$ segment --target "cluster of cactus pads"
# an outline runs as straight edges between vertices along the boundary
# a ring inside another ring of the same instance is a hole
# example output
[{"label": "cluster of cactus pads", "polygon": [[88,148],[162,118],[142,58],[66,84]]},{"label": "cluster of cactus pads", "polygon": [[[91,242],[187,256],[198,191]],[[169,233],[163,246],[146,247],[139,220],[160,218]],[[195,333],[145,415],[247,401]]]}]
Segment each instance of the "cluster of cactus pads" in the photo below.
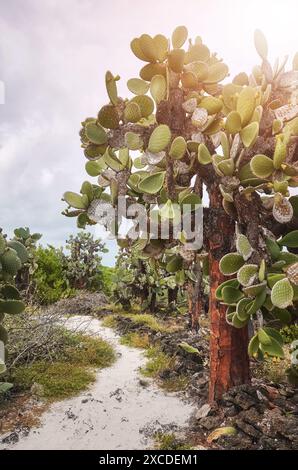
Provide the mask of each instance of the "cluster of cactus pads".
[{"label": "cluster of cactus pads", "polygon": [[[258,357],[264,353],[272,356],[283,357],[282,342],[281,335],[274,329],[270,327],[263,327],[264,321],[267,324],[279,322],[286,324],[291,322],[294,311],[293,306],[298,304],[298,255],[291,252],[291,248],[298,248],[298,230],[294,230],[278,240],[266,238],[267,255],[257,264],[252,261],[254,251],[245,235],[238,234],[236,242],[237,252],[227,254],[220,260],[220,269],[223,274],[229,276],[236,275],[236,278],[229,279],[220,285],[216,293],[217,299],[227,305],[226,321],[237,328],[243,328],[250,320],[255,318],[259,325],[258,333],[250,340],[249,351],[251,355]],[[284,252],[283,247],[288,248]]]},{"label": "cluster of cactus pads", "polygon": [[[110,203],[116,206],[118,195],[126,196],[127,206],[139,202],[149,212],[149,204],[154,204],[156,221],[166,218],[175,223],[174,205],[199,204],[204,186],[210,194],[219,193],[224,211],[233,219],[240,232],[237,237],[237,252],[228,254],[220,261],[223,274],[231,275],[237,273],[237,278],[226,282],[217,291],[218,300],[228,305],[227,321],[237,327],[244,326],[253,315],[276,318],[282,321],[289,318],[297,300],[297,242],[298,196],[291,196],[291,188],[298,187],[298,54],[294,57],[291,69],[286,71],[286,60],[278,61],[272,67],[268,60],[268,47],[264,35],[258,30],[255,34],[255,47],[262,62],[249,73],[241,72],[230,81],[228,66],[205,45],[200,37],[190,40],[185,26],[178,26],[169,39],[160,34],[153,37],[143,34],[131,42],[132,53],[144,63],[138,77],[129,79],[127,83],[131,96],[125,99],[118,96],[117,85],[119,78],[108,71],[105,78],[109,102],[100,109],[97,117],[84,119],[80,133],[88,175],[97,178],[97,183],[84,182],[80,193],[66,192],[63,197],[68,206],[64,215],[77,217],[79,228],[96,222],[95,213],[97,207]],[[132,243],[127,240],[121,242],[121,246],[128,246],[156,262],[164,264],[169,272],[178,272],[181,281],[196,258],[203,267],[208,255],[208,236],[205,232],[203,248],[194,257],[185,247],[183,233],[179,240],[142,238]],[[269,326],[261,327],[250,343],[249,350],[254,355],[266,354],[282,356],[281,339],[278,333]],[[255,213],[257,235],[253,241],[248,231],[247,209]]]},{"label": "cluster of cactus pads", "polygon": [[[0,331],[1,351],[3,345],[6,345],[8,340],[8,335],[3,323],[5,314],[15,315],[21,313],[25,308],[25,304],[22,302],[20,294],[14,284],[15,277],[22,266],[28,259],[28,252],[24,245],[19,240],[7,240],[6,236],[3,235],[2,230],[0,230]],[[6,369],[4,357],[0,357],[0,374],[4,373]],[[5,384],[1,384],[1,389],[5,388]]]}]

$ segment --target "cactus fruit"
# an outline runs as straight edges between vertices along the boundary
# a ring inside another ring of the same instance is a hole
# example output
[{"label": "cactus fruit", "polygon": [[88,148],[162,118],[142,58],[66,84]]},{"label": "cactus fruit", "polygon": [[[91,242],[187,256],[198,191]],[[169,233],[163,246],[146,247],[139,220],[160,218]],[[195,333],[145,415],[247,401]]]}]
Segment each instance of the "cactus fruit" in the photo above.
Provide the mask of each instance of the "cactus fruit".
[{"label": "cactus fruit", "polygon": [[163,124],[160,125],[154,129],[150,137],[148,146],[148,150],[153,153],[157,153],[162,151],[167,147],[170,142],[171,136],[171,132],[168,126]]},{"label": "cactus fruit", "polygon": [[271,300],[274,306],[275,306],[282,309],[286,308],[291,305],[292,305],[294,295],[294,291],[292,286],[290,282],[287,278],[283,279],[282,279],[275,283],[272,289],[271,294]]},{"label": "cactus fruit", "polygon": [[258,266],[254,264],[246,264],[240,268],[237,274],[237,278],[239,283],[244,287],[248,287],[252,285],[256,279],[258,271]]},{"label": "cactus fruit", "polygon": [[220,264],[219,267],[221,272],[225,275],[231,275],[237,273],[239,269],[243,266],[245,262],[242,256],[237,253],[230,253],[226,255],[220,260]]}]

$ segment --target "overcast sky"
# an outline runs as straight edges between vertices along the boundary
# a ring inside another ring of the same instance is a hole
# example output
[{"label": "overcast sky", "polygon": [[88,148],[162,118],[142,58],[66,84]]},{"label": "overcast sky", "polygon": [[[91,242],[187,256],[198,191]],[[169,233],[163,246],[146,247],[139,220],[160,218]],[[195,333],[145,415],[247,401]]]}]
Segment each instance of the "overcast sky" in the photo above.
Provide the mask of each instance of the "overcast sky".
[{"label": "overcast sky", "polygon": [[[9,234],[15,226],[29,226],[32,230],[43,233],[43,243],[63,244],[69,233],[76,231],[75,221],[61,216],[64,205],[61,201],[61,196],[65,190],[78,191],[81,183],[86,177],[84,170],[85,159],[82,152],[78,135],[81,120],[88,116],[96,115],[99,107],[107,101],[104,83],[104,74],[107,69],[121,76],[120,91],[124,94],[127,79],[138,76],[141,63],[130,51],[129,44],[132,38],[146,32],[150,34],[162,33],[169,37],[176,25],[185,24],[188,28],[191,36],[200,35],[212,51],[217,51],[229,66],[232,75],[243,70],[249,71],[258,60],[253,44],[253,32],[256,27],[262,29],[269,41],[272,60],[277,55],[290,54],[290,58],[298,50],[297,5],[296,0],[208,0],[104,0],[0,0],[0,80],[5,86],[5,104],[0,104],[0,224]],[[106,264],[112,264],[116,245],[109,243],[111,250],[104,260]]]}]

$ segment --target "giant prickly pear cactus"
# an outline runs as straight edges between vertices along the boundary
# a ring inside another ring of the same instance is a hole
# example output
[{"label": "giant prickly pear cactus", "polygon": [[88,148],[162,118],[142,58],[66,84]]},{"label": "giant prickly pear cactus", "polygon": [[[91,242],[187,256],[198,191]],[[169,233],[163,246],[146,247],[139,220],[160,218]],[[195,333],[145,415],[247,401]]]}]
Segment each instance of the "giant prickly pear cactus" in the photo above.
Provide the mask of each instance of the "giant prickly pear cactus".
[{"label": "giant prickly pear cactus", "polygon": [[[0,374],[2,374],[6,371],[5,360],[5,347],[8,341],[8,335],[3,323],[4,318],[6,314],[14,315],[20,313],[25,309],[25,305],[22,301],[19,293],[14,284],[15,277],[22,266],[28,259],[28,253],[23,244],[16,240],[7,241],[6,237],[2,233],[2,229],[0,229]],[[6,391],[11,385],[4,383],[0,383],[0,391]]]},{"label": "giant prickly pear cactus", "polygon": [[[96,209],[108,207],[109,202],[117,209],[119,196],[124,196],[128,207],[136,202],[141,203],[149,214],[150,203],[157,207],[157,221],[166,218],[175,224],[175,205],[199,204],[205,188],[209,197],[209,207],[204,210],[204,241],[202,249],[197,250],[200,271],[207,254],[209,259],[211,340],[210,347],[210,400],[216,399],[231,386],[249,381],[248,335],[247,320],[258,315],[260,328],[250,343],[249,351],[255,354],[281,354],[279,335],[268,327],[262,327],[261,315],[287,315],[288,309],[296,309],[297,290],[296,241],[285,244],[284,237],[297,238],[297,196],[290,197],[290,189],[298,186],[298,58],[294,58],[292,70],[285,71],[285,62],[277,63],[273,69],[267,58],[267,43],[260,30],[255,33],[255,45],[262,62],[248,75],[242,71],[229,82],[227,65],[205,45],[200,37],[187,43],[188,31],[183,25],[175,29],[170,40],[160,34],[153,37],[145,33],[131,42],[132,53],[144,63],[137,78],[132,78],[126,83],[132,95],[127,99],[119,98],[117,91],[118,77],[108,71],[105,78],[109,102],[99,110],[98,116],[84,120],[80,133],[88,175],[98,178],[97,184],[83,183],[80,194],[66,191],[63,198],[69,206],[64,215],[76,216],[80,227],[97,222]],[[190,267],[190,261],[186,259],[183,233],[177,241],[170,233],[169,237],[141,238],[134,242],[125,241],[142,254],[162,262],[168,257],[166,265],[183,277]],[[291,253],[281,251],[280,246],[288,246]],[[236,274],[239,278],[230,280],[224,276]]]}]

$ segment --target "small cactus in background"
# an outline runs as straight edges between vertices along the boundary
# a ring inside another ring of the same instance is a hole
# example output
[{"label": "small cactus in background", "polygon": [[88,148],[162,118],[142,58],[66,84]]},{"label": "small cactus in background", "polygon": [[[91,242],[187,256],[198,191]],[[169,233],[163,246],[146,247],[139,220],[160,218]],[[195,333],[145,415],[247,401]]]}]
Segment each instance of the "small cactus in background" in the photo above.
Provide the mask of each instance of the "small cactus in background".
[{"label": "small cactus in background", "polygon": [[69,282],[71,287],[82,289],[95,287],[95,283],[99,284],[101,263],[100,253],[105,253],[108,251],[100,240],[95,240],[90,233],[79,232],[76,236],[71,235],[66,242],[66,247],[70,252],[69,256],[64,256],[66,276]]},{"label": "small cactus in background", "polygon": [[[3,325],[3,321],[6,314],[15,315],[21,313],[25,308],[25,304],[22,302],[20,294],[18,290],[15,286],[15,278],[24,263],[26,263],[28,259],[28,253],[23,244],[15,240],[7,240],[7,237],[2,233],[2,229],[0,229],[0,350],[1,354],[0,359],[0,374],[2,374],[6,371],[5,360],[5,353],[8,340],[8,333]],[[10,384],[4,383],[0,383],[0,393],[6,391],[10,388]]]}]

